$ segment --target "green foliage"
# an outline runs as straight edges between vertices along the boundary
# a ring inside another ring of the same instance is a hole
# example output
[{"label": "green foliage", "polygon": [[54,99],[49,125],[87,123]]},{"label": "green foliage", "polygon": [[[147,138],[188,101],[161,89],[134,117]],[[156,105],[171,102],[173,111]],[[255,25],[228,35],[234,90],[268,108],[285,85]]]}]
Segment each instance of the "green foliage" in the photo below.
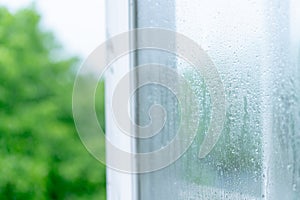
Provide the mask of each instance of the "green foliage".
[{"label": "green foliage", "polygon": [[[79,59],[73,58],[61,60],[52,58],[57,46],[51,34],[42,32],[39,26],[40,17],[34,9],[25,9],[12,14],[4,8],[0,8],[0,131],[0,199],[105,199],[105,167],[90,156],[81,143],[76,132],[72,116],[72,90],[74,77],[73,68]],[[100,115],[103,119],[104,112],[102,108]]]}]

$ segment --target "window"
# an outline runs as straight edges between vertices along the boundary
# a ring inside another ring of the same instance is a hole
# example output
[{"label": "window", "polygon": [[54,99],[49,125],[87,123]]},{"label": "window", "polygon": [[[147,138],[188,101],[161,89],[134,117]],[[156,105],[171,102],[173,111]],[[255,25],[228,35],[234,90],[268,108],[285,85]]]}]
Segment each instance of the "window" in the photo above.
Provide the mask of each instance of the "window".
[{"label": "window", "polygon": [[[208,154],[199,159],[199,151],[209,133],[209,128],[213,120],[213,96],[214,90],[209,88],[205,75],[197,72],[192,64],[182,57],[160,49],[138,49],[124,56],[115,62],[106,80],[107,102],[112,102],[114,88],[124,75],[138,67],[149,64],[163,65],[174,70],[184,78],[195,95],[196,100],[186,95],[180,103],[169,89],[158,84],[142,85],[131,97],[130,112],[134,122],[144,127],[156,120],[150,118],[148,112],[152,105],[161,105],[165,112],[153,116],[165,122],[157,135],[146,139],[124,136],[113,120],[113,110],[107,105],[107,137],[116,145],[130,152],[146,153],[161,149],[171,142],[182,122],[182,113],[193,113],[195,101],[199,109],[197,119],[190,117],[191,121],[199,121],[197,134],[188,150],[176,161],[161,169],[146,173],[124,173],[108,168],[107,173],[109,199],[173,199],[288,199],[300,199],[300,127],[299,120],[300,114],[299,105],[300,45],[299,16],[300,0],[287,1],[275,0],[192,0],[188,1],[180,0],[142,0],[123,2],[108,0],[107,5],[108,36],[112,36],[136,28],[145,28],[152,27],[165,29],[185,35],[199,45],[216,67],[224,89],[226,112],[222,131],[216,144]],[[156,73],[136,71],[130,80],[131,87],[152,76],[156,76],[157,80],[167,79],[163,70]],[[139,33],[130,35],[130,45],[137,45],[153,38]],[[151,157],[142,164],[150,166],[162,157]],[[178,38],[173,34],[169,39],[177,50]],[[132,160],[132,165],[141,165],[141,160]],[[126,105],[127,99],[119,101]],[[170,151],[168,155],[172,156],[174,152]]]}]

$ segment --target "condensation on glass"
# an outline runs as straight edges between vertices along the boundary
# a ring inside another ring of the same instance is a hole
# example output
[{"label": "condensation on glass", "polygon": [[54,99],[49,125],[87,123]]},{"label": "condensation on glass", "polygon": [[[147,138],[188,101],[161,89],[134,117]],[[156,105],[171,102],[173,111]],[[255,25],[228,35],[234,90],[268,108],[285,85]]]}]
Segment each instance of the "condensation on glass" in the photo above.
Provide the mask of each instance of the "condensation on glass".
[{"label": "condensation on glass", "polygon": [[[226,93],[226,102],[227,106],[226,119],[221,139],[209,156],[201,160],[195,159],[199,141],[180,162],[186,172],[182,182],[184,187],[182,199],[300,199],[300,152],[299,101],[299,82],[299,30],[295,30],[300,26],[299,15],[300,1],[263,0],[232,0],[188,1],[176,0],[176,30],[188,36],[198,42],[209,55],[217,67],[222,78]],[[205,92],[201,76],[192,76],[187,64],[178,63],[177,68],[189,77],[199,95],[200,102],[205,107],[208,103],[202,100],[209,98],[209,94]],[[204,109],[209,113],[209,107]],[[209,115],[204,115],[206,119]]]},{"label": "condensation on glass", "polygon": [[[138,50],[131,59],[131,67],[151,63],[158,63],[176,69],[190,84],[197,95],[199,104],[201,108],[199,131],[195,140],[188,151],[181,158],[171,165],[161,170],[149,173],[135,175],[129,184],[133,184],[131,195],[136,199],[146,200],[155,199],[173,200],[178,199],[221,199],[246,200],[255,199],[280,200],[284,199],[295,200],[300,199],[300,72],[300,0],[163,0],[137,0],[131,3],[134,7],[134,12],[130,13],[130,28],[158,27],[176,31],[185,35],[197,42],[207,53],[219,71],[225,89],[226,101],[226,118],[220,140],[210,154],[202,159],[198,158],[199,148],[206,135],[211,118],[210,96],[203,77],[186,61],[169,53],[155,50]],[[145,140],[141,139],[134,142],[135,148],[138,152],[144,152],[153,151],[166,145],[174,136],[179,123],[176,98],[165,88],[153,85],[149,85],[139,89],[136,93],[134,105],[136,123],[143,125],[149,123],[147,114],[151,104],[160,104],[164,106],[167,112],[167,121],[165,126],[155,138]],[[181,109],[190,109],[188,100]],[[177,38],[170,38],[175,46]],[[137,74],[136,81],[142,78]],[[129,199],[124,196],[119,199]],[[163,74],[156,75],[163,78]],[[108,12],[113,12],[110,7]]]}]

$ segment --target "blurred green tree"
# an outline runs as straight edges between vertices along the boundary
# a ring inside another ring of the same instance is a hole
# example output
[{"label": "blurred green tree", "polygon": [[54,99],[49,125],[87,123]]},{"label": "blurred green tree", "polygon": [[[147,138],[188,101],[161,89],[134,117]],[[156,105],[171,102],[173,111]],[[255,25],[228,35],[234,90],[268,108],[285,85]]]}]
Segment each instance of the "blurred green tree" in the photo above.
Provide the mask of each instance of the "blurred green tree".
[{"label": "blurred green tree", "polygon": [[[0,8],[0,142],[0,199],[105,199],[105,167],[90,156],[81,143],[75,129],[72,114],[72,91],[75,67],[78,62],[77,58],[62,59],[59,48],[51,34],[42,31],[39,24],[41,18],[34,9],[23,9],[13,14],[4,8]],[[104,112],[101,108],[100,113],[101,124],[104,124]],[[103,85],[100,89],[103,97]]]}]

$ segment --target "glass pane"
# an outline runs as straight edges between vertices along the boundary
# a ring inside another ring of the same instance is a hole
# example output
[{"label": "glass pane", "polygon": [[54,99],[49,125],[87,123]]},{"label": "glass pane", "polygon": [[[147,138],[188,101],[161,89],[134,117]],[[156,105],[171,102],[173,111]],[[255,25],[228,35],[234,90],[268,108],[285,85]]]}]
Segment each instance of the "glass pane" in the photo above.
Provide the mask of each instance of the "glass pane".
[{"label": "glass pane", "polygon": [[[296,84],[299,74],[292,52],[299,52],[294,46],[290,32],[297,25],[291,23],[290,9],[296,9],[287,1],[272,0],[260,1],[256,0],[248,1],[233,0],[227,1],[216,0],[208,1],[185,1],[177,0],[176,12],[177,22],[177,31],[181,32],[198,42],[209,55],[218,69],[225,87],[227,108],[225,125],[220,140],[212,152],[204,159],[193,159],[199,146],[195,145],[186,156],[186,160],[181,162],[187,172],[183,178],[186,190],[182,194],[194,199],[257,199],[261,198],[272,199],[298,199],[300,194],[297,188],[299,180],[299,148],[297,144],[299,137],[298,115],[296,111],[299,107],[297,103]],[[209,97],[201,83],[202,77],[192,76],[191,81],[199,95]],[[185,73],[190,73],[186,65],[178,65],[179,69]],[[205,134],[205,129],[203,133],[199,133],[199,138]],[[199,103],[206,104],[205,100]],[[296,33],[293,37],[299,37]]]},{"label": "glass pane", "polygon": [[[300,193],[300,127],[298,123],[300,118],[299,102],[300,60],[300,39],[299,0],[284,1],[280,0],[193,0],[187,1],[181,0],[151,1],[141,0],[136,2],[135,28],[154,27],[166,28],[182,33],[199,44],[208,55],[218,70],[224,86],[226,99],[226,117],[220,139],[211,152],[203,158],[199,158],[198,154],[201,146],[208,133],[208,129],[211,122],[212,109],[211,96],[204,77],[195,71],[193,66],[183,59],[169,53],[156,50],[138,50],[135,56],[136,66],[151,63],[158,63],[176,69],[187,81],[196,94],[200,109],[199,117],[200,123],[197,135],[189,150],[178,160],[170,166],[155,172],[139,174],[137,180],[137,189],[138,199],[273,199],[299,199]],[[150,122],[147,113],[152,104],[161,104],[165,109],[168,117],[165,126],[156,137],[147,140],[141,139],[137,141],[137,151],[142,152],[153,151],[162,147],[169,143],[180,123],[179,119],[180,114],[176,100],[166,89],[156,85],[140,88],[135,95],[136,123],[144,125]],[[187,97],[183,109],[187,110],[191,109],[191,100]],[[137,82],[145,77],[137,75]],[[176,38],[170,38],[173,42],[176,46]],[[165,74],[157,74],[162,80]],[[154,160],[149,160],[149,166]]]}]

